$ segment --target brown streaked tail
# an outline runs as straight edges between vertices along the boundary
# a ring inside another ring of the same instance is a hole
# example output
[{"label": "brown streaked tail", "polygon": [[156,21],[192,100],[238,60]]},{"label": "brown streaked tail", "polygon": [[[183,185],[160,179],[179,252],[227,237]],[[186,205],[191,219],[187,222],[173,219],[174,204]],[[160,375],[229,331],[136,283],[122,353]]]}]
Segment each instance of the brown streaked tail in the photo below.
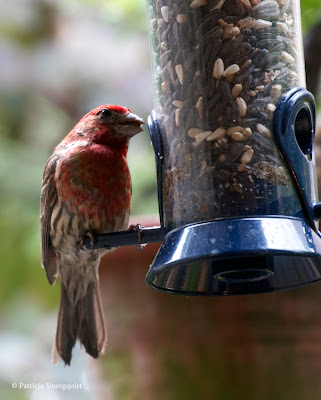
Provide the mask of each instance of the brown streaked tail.
[{"label": "brown streaked tail", "polygon": [[74,306],[71,305],[64,285],[61,282],[61,294],[56,336],[53,346],[52,355],[53,362],[57,363],[59,358],[58,353],[66,365],[70,365],[72,354],[72,350],[78,338],[85,348],[87,353],[96,359],[100,354],[104,354],[107,343],[107,339],[104,316],[102,307],[98,282],[88,283],[87,294]]}]

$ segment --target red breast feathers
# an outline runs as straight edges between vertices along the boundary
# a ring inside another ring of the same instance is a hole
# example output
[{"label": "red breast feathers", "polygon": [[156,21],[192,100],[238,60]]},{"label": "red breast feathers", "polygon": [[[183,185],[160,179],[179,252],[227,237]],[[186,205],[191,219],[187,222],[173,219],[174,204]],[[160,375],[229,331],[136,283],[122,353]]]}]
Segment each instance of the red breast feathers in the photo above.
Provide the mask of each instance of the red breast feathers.
[{"label": "red breast feathers", "polygon": [[99,224],[113,224],[113,219],[120,216],[125,212],[129,212],[131,193],[131,180],[126,158],[129,139],[142,130],[143,120],[124,107],[108,105],[104,105],[94,109],[83,117],[60,144],[56,147],[55,152],[59,157],[55,177],[59,200],[67,207],[68,211],[89,220],[99,220]]}]

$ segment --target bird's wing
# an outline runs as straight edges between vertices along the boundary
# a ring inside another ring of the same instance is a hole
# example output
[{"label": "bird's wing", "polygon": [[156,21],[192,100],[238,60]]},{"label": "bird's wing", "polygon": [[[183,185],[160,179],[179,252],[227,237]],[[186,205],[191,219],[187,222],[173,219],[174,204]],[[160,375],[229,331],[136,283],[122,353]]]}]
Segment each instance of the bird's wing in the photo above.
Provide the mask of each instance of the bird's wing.
[{"label": "bird's wing", "polygon": [[48,160],[45,166],[44,171],[42,185],[40,204],[41,235],[41,262],[42,266],[46,271],[48,281],[52,285],[55,283],[57,276],[56,255],[50,239],[50,230],[52,210],[57,201],[57,190],[55,180],[54,178],[56,170],[56,166],[58,159],[57,155],[53,154]]}]

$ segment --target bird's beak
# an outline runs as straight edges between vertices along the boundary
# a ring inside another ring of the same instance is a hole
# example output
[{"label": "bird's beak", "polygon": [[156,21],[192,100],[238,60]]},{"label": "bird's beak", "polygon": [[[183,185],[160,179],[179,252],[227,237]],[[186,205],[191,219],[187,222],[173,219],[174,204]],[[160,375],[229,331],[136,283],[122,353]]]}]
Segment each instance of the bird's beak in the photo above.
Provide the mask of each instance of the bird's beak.
[{"label": "bird's beak", "polygon": [[120,127],[117,132],[126,136],[131,137],[144,130],[141,127],[144,123],[143,119],[133,113],[129,112],[125,114],[120,123],[121,123]]}]

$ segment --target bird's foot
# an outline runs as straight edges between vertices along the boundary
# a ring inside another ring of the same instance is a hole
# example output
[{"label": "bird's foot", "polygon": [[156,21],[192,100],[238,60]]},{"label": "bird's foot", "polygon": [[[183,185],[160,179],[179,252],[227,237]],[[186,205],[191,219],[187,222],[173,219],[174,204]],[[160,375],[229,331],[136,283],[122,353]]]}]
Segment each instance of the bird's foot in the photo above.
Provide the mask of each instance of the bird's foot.
[{"label": "bird's foot", "polygon": [[128,229],[128,231],[137,231],[138,235],[138,243],[136,244],[136,248],[138,252],[141,252],[143,248],[142,243],[141,245],[141,241],[143,234],[143,226],[139,224],[134,225],[133,223]]},{"label": "bird's foot", "polygon": [[81,243],[83,247],[85,244],[86,238],[89,237],[90,239],[91,250],[96,243],[97,241],[93,232],[91,231],[87,231],[85,234],[81,235]]}]

